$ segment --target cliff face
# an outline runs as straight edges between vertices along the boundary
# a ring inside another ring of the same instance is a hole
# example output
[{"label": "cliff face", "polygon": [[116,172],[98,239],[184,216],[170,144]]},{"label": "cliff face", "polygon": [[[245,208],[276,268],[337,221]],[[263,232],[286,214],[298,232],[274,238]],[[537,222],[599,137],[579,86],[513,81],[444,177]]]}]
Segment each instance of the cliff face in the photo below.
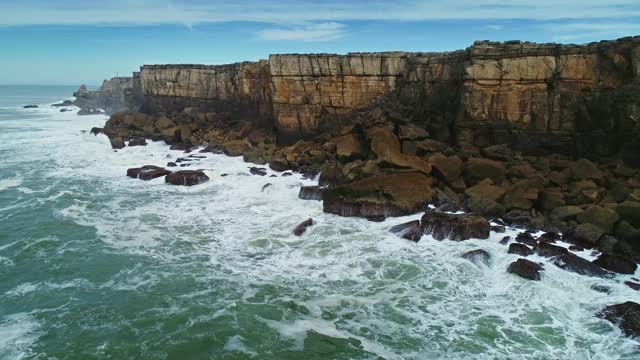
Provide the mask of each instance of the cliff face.
[{"label": "cliff face", "polygon": [[108,80],[104,80],[100,88],[95,91],[88,91],[84,85],[75,93],[76,99],[75,104],[81,108],[87,110],[102,109],[107,113],[112,113],[127,110],[132,108],[132,104],[128,101],[126,94],[127,90],[134,87],[134,77],[115,77]]},{"label": "cliff face", "polygon": [[411,123],[427,129],[433,138],[471,148],[507,143],[524,152],[536,154],[558,152],[580,156],[609,156],[620,154],[638,165],[640,106],[640,36],[578,46],[550,44],[477,42],[465,50],[446,53],[356,53],[345,55],[322,54],[304,55],[295,54],[273,55],[267,60],[216,66],[194,65],[145,65],[132,81],[129,99],[138,99],[144,112],[179,112],[188,108],[266,119],[276,130],[280,142],[290,143],[354,123],[353,112],[365,107],[379,106],[403,123]]}]

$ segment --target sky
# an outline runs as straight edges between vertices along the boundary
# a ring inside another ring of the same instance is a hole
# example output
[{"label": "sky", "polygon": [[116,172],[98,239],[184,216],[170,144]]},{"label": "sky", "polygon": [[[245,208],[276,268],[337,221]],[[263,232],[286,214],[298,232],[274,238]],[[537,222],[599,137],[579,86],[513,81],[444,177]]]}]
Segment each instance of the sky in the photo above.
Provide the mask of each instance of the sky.
[{"label": "sky", "polygon": [[466,48],[476,40],[522,40],[538,42],[583,43],[640,34],[640,0],[453,0],[443,1],[421,0],[272,0],[100,0],[0,0],[0,84],[96,85],[113,76],[128,76],[144,64],[183,63],[217,64],[264,59],[273,53],[343,53],[365,51],[446,51]]}]

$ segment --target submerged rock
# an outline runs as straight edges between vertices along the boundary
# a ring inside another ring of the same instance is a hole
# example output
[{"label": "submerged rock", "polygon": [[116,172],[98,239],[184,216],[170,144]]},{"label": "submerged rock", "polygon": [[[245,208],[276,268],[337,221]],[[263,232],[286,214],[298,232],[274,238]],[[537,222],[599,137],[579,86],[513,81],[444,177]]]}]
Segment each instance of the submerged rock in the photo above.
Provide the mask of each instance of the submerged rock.
[{"label": "submerged rock", "polygon": [[268,174],[267,173],[266,169],[262,168],[254,167],[252,167],[249,169],[251,174],[260,176],[264,176]]},{"label": "submerged rock", "polygon": [[625,281],[624,284],[628,286],[630,288],[637,291],[640,291],[640,283],[638,283],[630,281]]},{"label": "submerged rock", "polygon": [[163,168],[152,165],[146,165],[139,168],[129,168],[127,171],[127,177],[137,178],[143,180],[149,180],[168,175],[172,172]]},{"label": "submerged rock", "polygon": [[294,228],[293,233],[296,236],[300,236],[304,233],[305,233],[307,228],[315,224],[315,223],[312,218],[308,218],[308,219],[304,221],[298,225]]},{"label": "submerged rock", "polygon": [[36,105],[26,105],[22,107],[26,109],[33,108],[37,108],[40,106]]},{"label": "submerged rock", "polygon": [[464,253],[461,258],[468,260],[478,266],[489,266],[491,258],[490,254],[486,251],[481,249],[477,249]]},{"label": "submerged rock", "polygon": [[323,187],[317,186],[302,186],[300,189],[298,197],[301,199],[308,200],[322,200],[322,196],[324,189]]},{"label": "submerged rock", "polygon": [[418,242],[422,235],[422,230],[420,226],[420,222],[421,221],[417,220],[412,221],[396,225],[390,228],[389,231],[402,238],[416,242]]},{"label": "submerged rock", "polygon": [[167,175],[165,179],[166,183],[169,183],[175,185],[191,186],[201,184],[208,181],[209,177],[200,170],[183,170],[174,172]]},{"label": "submerged rock", "polygon": [[534,262],[521,258],[516,261],[510,264],[507,270],[508,272],[519,276],[526,279],[533,280],[540,280],[541,278],[540,271],[543,270],[542,266]]},{"label": "submerged rock", "polygon": [[125,143],[123,138],[121,137],[109,137],[109,139],[112,149],[121,149],[125,147]]},{"label": "submerged rock", "polygon": [[425,212],[421,220],[421,226],[425,234],[432,235],[435,239],[440,240],[447,238],[456,241],[466,240],[471,238],[484,239],[488,238],[490,234],[490,225],[488,221],[482,217],[476,215],[466,214],[451,214],[438,212],[429,210]]},{"label": "submerged rock", "polygon": [[147,144],[146,140],[143,138],[137,138],[129,141],[128,146],[146,146]]},{"label": "submerged rock", "polygon": [[571,253],[561,255],[554,260],[554,264],[562,269],[577,273],[582,275],[602,277],[607,276],[609,273],[596,264],[593,263],[576,255]]},{"label": "submerged rock", "polygon": [[265,192],[265,190],[269,189],[272,185],[271,183],[267,183],[264,185],[263,186],[261,190],[261,192]]},{"label": "submerged rock", "polygon": [[640,304],[629,301],[625,302],[625,303],[608,306],[596,315],[598,317],[609,321],[619,327],[626,335],[635,337],[640,336]]}]

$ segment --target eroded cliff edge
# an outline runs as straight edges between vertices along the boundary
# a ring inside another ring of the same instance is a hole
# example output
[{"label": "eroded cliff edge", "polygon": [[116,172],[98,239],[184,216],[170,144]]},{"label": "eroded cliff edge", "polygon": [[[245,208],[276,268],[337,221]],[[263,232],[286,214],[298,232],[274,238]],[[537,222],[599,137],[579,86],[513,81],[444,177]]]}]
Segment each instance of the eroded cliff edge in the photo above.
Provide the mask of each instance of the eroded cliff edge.
[{"label": "eroded cliff edge", "polygon": [[225,65],[144,65],[119,93],[125,95],[120,101],[129,108],[148,113],[174,113],[195,107],[204,112],[226,113],[227,118],[239,117],[251,118],[275,129],[280,143],[291,143],[352,124],[354,111],[367,107],[384,105],[403,121],[425,127],[434,139],[462,147],[480,147],[508,143],[524,153],[537,155],[559,153],[591,158],[620,156],[634,166],[640,166],[638,141],[640,114],[640,37],[630,37],[617,40],[580,45],[539,44],[521,42],[477,42],[465,50],[443,53],[413,53],[401,52],[336,54],[294,54],[272,55],[266,60]]}]

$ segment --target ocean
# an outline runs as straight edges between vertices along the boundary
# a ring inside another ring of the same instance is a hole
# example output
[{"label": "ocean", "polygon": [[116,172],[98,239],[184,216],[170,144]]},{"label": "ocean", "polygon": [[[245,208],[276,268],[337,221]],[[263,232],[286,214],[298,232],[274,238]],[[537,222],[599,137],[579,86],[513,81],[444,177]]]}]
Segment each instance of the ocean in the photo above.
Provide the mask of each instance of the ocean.
[{"label": "ocean", "polygon": [[[212,181],[193,187],[170,186],[160,178],[147,182],[126,177],[127,168],[149,164],[162,166],[184,155],[159,142],[113,151],[106,136],[89,134],[91,127],[104,125],[105,115],[77,116],[75,111],[63,113],[49,105],[69,98],[76,87],[46,86],[0,86],[0,359],[640,359],[640,343],[624,336],[614,325],[593,316],[606,305],[640,299],[640,294],[621,283],[631,276],[603,279],[562,271],[543,257],[529,257],[545,264],[541,281],[528,281],[505,272],[508,265],[516,259],[499,240],[519,231],[513,228],[484,240],[437,241],[427,235],[417,244],[388,233],[390,226],[420,218],[420,214],[374,222],[322,213],[322,202],[297,199],[299,186],[317,183],[297,175],[286,177],[253,176],[242,159],[210,154],[191,165],[188,169],[204,169]],[[463,259],[461,253],[482,248],[492,256],[488,266]],[[293,237],[291,229],[310,216],[317,222],[302,237]],[[609,287],[609,295],[592,289],[597,285]],[[23,109],[27,104],[38,104],[38,109]],[[579,255],[592,258],[587,250]]]}]

